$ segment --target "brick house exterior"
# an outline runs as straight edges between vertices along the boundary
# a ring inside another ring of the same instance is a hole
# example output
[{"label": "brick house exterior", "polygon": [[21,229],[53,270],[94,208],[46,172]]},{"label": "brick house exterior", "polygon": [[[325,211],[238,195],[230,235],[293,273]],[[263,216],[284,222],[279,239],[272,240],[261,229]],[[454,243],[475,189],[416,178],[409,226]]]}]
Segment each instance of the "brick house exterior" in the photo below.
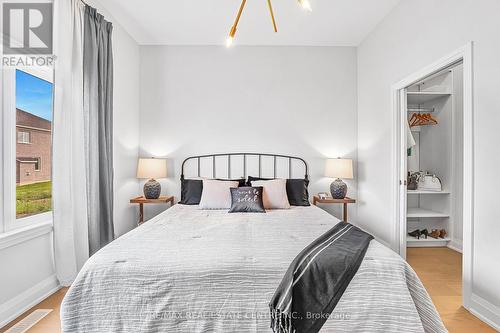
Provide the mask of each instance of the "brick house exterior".
[{"label": "brick house exterior", "polygon": [[51,122],[28,112],[16,108],[16,183],[19,185],[47,181],[51,180]]}]

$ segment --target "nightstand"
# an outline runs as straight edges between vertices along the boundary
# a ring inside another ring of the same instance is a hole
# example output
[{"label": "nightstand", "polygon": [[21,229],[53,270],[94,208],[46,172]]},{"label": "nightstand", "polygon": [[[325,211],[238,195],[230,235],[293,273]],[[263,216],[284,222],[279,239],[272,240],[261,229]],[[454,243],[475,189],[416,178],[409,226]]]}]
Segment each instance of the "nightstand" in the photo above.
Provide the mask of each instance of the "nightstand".
[{"label": "nightstand", "polygon": [[145,222],[144,221],[144,204],[159,204],[166,203],[164,204],[170,203],[170,207],[174,205],[174,197],[172,196],[161,196],[157,199],[147,199],[143,196],[139,196],[130,200],[130,203],[137,204],[139,204],[140,213],[139,216],[139,220],[138,225],[140,225]]},{"label": "nightstand", "polygon": [[336,199],[329,197],[324,199],[320,199],[319,196],[315,195],[313,197],[313,205],[317,205],[317,203],[328,204],[343,204],[343,221],[348,222],[347,215],[348,207],[346,206],[350,203],[355,203],[356,201],[357,200],[347,197],[343,199]]}]

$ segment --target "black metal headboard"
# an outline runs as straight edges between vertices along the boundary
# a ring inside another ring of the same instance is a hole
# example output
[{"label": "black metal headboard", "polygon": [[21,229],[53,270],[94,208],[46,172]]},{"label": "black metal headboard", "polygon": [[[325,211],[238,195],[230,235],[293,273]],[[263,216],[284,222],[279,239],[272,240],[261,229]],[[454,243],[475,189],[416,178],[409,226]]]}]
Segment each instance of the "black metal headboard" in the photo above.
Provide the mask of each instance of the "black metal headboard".
[{"label": "black metal headboard", "polygon": [[291,178],[292,170],[292,161],[299,161],[304,165],[305,173],[304,179],[308,179],[308,167],[307,162],[303,159],[299,157],[284,155],[277,154],[255,153],[225,153],[221,154],[212,154],[206,155],[192,156],[187,158],[182,162],[181,173],[181,180],[184,179],[184,170],[186,162],[195,159],[197,160],[197,168],[198,178],[200,175],[200,167],[201,159],[208,158],[212,158],[212,172],[213,178],[215,178],[216,172],[216,157],[227,157],[227,178],[230,179],[231,177],[231,156],[243,156],[243,168],[244,178],[248,177],[247,176],[247,156],[258,156],[258,176],[261,177],[262,171],[262,157],[273,157],[273,165],[274,173],[273,178],[276,178],[277,172],[277,158],[281,158],[288,159],[288,178]]}]

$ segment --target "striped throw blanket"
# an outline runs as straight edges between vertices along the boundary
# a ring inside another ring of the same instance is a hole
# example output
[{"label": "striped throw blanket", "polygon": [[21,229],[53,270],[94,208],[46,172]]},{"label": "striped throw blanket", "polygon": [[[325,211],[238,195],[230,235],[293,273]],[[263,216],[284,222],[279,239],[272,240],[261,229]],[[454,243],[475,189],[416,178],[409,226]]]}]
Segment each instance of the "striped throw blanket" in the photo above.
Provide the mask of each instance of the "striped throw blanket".
[{"label": "striped throw blanket", "polygon": [[271,327],[275,333],[289,333],[318,332],[326,321],[339,301],[343,293],[356,273],[363,259],[369,244],[373,237],[353,225],[344,222],[340,222],[309,245],[293,260],[274,295],[270,303],[271,317]]}]

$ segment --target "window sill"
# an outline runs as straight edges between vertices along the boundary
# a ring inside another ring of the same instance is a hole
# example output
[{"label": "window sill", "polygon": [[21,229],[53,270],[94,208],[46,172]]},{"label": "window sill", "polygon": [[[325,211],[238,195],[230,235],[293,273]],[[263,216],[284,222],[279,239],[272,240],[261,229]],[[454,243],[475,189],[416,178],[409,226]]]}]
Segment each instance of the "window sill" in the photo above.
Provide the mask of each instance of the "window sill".
[{"label": "window sill", "polygon": [[48,220],[50,221],[41,222],[31,225],[13,230],[0,234],[0,250],[22,243],[32,239],[46,234],[52,232],[53,228],[52,220]]}]

